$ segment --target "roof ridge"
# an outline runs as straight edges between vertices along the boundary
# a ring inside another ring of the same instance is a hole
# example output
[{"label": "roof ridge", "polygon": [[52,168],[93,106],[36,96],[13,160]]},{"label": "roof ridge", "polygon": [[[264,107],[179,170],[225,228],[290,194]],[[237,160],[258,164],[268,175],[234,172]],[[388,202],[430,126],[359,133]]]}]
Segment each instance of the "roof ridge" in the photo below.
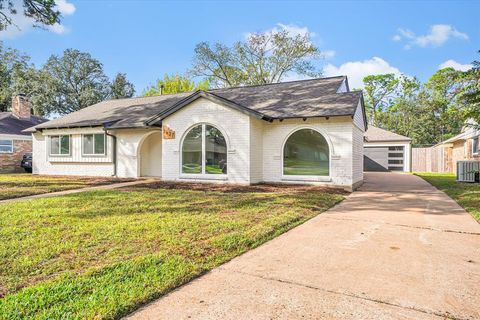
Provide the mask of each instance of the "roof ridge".
[{"label": "roof ridge", "polygon": [[155,98],[159,97],[172,96],[184,94],[191,94],[196,92],[196,90],[192,90],[192,91],[183,92],[167,94],[163,94],[154,96],[139,96],[135,97],[123,98],[115,99],[103,100],[98,103],[101,103],[107,101],[119,101],[137,99],[142,99]]},{"label": "roof ridge", "polygon": [[207,91],[225,90],[234,89],[245,88],[256,87],[260,87],[274,85],[278,85],[291,83],[302,82],[320,80],[324,80],[338,78],[346,78],[346,76],[342,75],[338,76],[324,77],[320,78],[304,79],[288,81],[271,83],[259,84],[255,85],[239,86],[232,87],[218,88],[206,90]]}]

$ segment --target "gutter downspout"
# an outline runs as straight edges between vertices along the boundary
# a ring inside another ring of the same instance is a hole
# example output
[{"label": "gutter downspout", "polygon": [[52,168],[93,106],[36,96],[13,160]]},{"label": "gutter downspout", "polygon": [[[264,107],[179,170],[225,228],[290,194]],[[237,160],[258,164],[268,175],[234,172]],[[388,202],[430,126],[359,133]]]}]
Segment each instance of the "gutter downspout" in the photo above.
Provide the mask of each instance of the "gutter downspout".
[{"label": "gutter downspout", "polygon": [[108,129],[104,127],[103,129],[106,135],[112,137],[113,143],[113,175],[111,176],[117,177],[117,137],[114,135],[110,133],[108,133]]}]

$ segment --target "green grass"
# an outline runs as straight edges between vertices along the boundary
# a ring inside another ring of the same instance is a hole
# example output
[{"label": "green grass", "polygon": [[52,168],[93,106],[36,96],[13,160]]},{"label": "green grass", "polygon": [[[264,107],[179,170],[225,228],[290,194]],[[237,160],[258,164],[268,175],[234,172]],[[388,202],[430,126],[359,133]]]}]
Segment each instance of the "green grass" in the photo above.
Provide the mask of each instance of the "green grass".
[{"label": "green grass", "polygon": [[0,174],[0,200],[2,200],[26,196],[80,188],[97,185],[107,184],[115,182],[128,181],[128,179],[102,178],[52,176],[39,176],[26,173],[20,174]]},{"label": "green grass", "polygon": [[415,175],[420,176],[438,189],[444,192],[448,195],[464,208],[480,223],[480,184],[476,183],[466,183],[456,182],[455,174],[433,173],[415,173]]},{"label": "green grass", "polygon": [[128,189],[94,191],[59,197],[22,201],[0,205],[0,315],[0,319],[89,319],[96,318],[111,319],[118,318],[197,276],[315,216],[343,199],[341,194],[326,193],[323,189],[290,188],[271,190],[233,188],[220,191],[200,190],[188,186],[183,190],[167,185],[156,188],[138,187]]}]

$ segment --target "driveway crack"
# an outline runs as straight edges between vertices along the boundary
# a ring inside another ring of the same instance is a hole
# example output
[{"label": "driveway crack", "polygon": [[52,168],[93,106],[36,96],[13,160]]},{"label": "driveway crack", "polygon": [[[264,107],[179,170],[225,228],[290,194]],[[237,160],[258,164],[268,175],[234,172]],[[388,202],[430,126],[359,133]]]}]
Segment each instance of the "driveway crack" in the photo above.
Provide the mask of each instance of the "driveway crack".
[{"label": "driveway crack", "polygon": [[378,299],[361,296],[352,293],[346,292],[342,292],[323,288],[298,282],[271,277],[248,273],[243,271],[234,270],[223,267],[218,268],[228,272],[241,274],[262,279],[264,280],[271,281],[298,286],[314,290],[330,293],[332,294],[345,296],[381,304],[422,313],[435,316],[442,317],[446,319],[457,320],[469,320],[472,318],[462,318],[451,315],[449,312],[445,312],[431,311],[415,307],[405,306],[390,302]]},{"label": "driveway crack", "polygon": [[340,218],[328,216],[328,213],[323,215],[323,219],[324,218],[343,221],[358,221],[374,223],[379,223],[392,226],[411,228],[418,229],[428,230],[442,232],[450,233],[454,233],[470,235],[476,235],[476,236],[480,235],[480,232],[475,232],[465,231],[446,229],[441,229],[430,227],[415,226],[411,225],[403,224],[399,224],[379,221],[377,220],[360,219],[346,218]]}]

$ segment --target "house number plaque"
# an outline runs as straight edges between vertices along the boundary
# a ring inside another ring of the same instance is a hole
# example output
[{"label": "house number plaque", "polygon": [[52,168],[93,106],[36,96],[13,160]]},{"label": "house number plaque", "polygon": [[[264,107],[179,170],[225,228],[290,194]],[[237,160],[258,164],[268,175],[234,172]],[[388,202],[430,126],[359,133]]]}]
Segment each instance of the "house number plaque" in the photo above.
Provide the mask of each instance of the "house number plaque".
[{"label": "house number plaque", "polygon": [[175,131],[168,127],[164,126],[162,129],[163,133],[163,139],[175,139]]}]

